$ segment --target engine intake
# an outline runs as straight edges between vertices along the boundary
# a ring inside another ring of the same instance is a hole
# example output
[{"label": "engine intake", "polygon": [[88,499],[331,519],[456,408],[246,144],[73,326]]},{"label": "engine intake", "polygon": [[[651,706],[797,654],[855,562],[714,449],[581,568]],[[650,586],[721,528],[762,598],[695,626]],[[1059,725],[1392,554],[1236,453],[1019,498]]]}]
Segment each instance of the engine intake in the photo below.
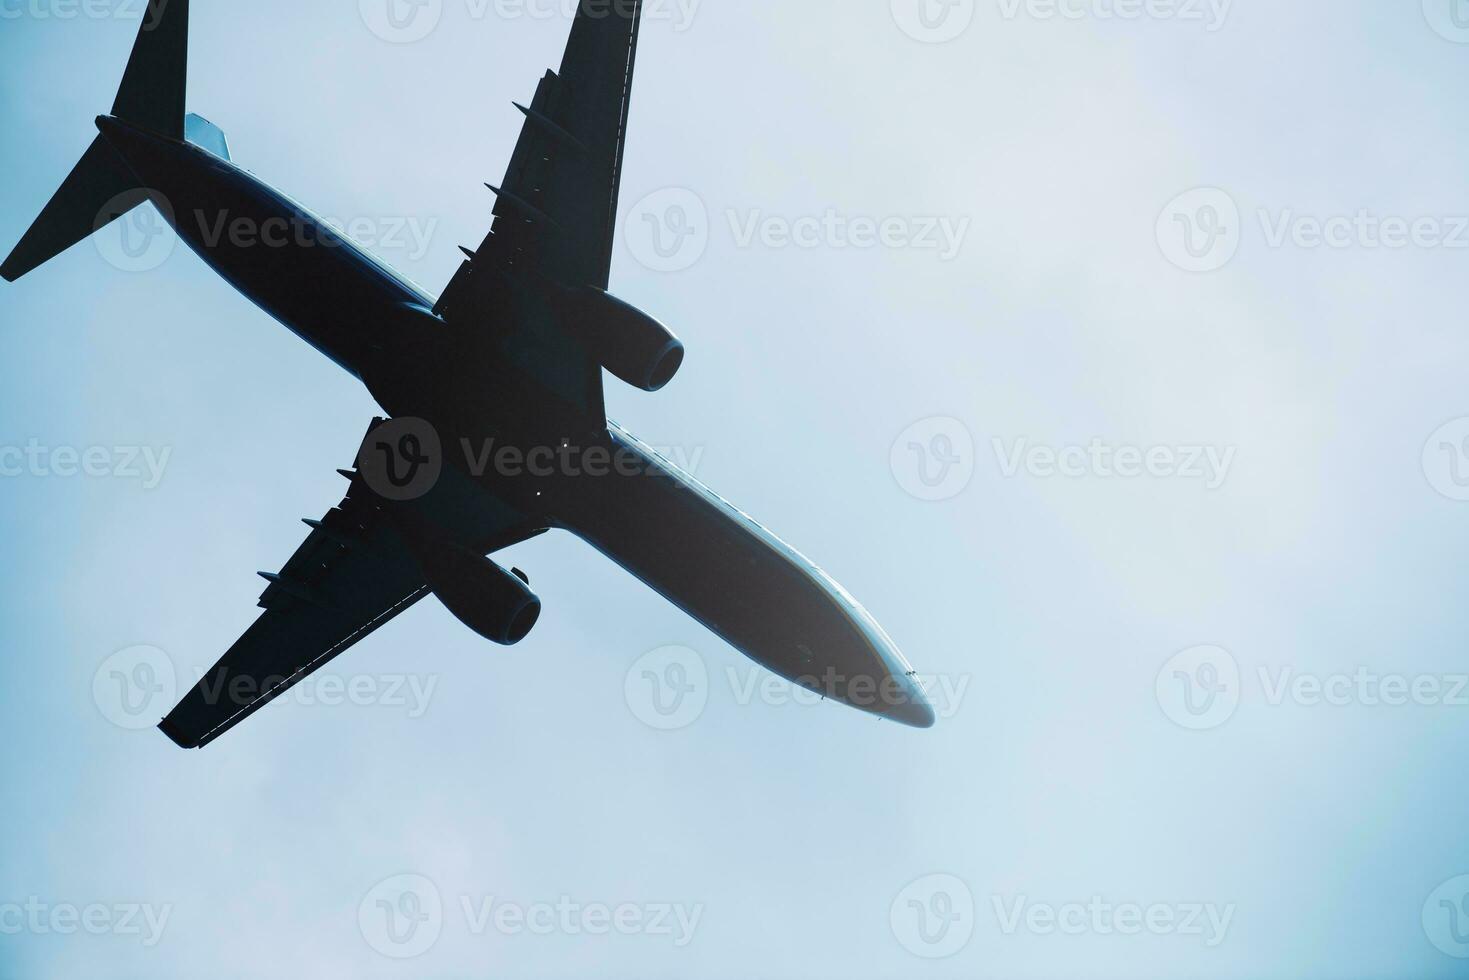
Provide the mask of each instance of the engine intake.
[{"label": "engine intake", "polygon": [[681,341],[664,325],[648,314],[603,290],[593,287],[587,287],[574,293],[568,305],[568,315],[572,331],[592,357],[617,378],[632,386],[648,392],[659,391],[672,381],[684,361],[685,349]]},{"label": "engine intake", "polygon": [[512,646],[525,639],[535,626],[541,611],[541,602],[522,578],[506,570],[491,560],[453,546],[419,552],[419,562],[428,585],[451,613],[474,632],[500,645]]}]

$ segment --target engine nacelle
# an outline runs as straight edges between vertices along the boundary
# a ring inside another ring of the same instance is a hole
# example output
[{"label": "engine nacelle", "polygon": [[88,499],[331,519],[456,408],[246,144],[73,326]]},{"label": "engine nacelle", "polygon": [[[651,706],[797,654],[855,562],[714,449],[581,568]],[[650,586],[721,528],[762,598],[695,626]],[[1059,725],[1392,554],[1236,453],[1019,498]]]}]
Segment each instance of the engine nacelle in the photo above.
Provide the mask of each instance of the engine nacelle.
[{"label": "engine nacelle", "polygon": [[592,357],[616,377],[634,387],[650,392],[661,390],[673,379],[684,361],[685,347],[666,326],[637,308],[598,288],[587,287],[573,294],[566,306],[571,330]]},{"label": "engine nacelle", "polygon": [[451,613],[473,631],[497,644],[511,646],[526,638],[538,620],[542,604],[522,578],[506,570],[491,560],[452,546],[419,553],[419,562],[428,585]]}]

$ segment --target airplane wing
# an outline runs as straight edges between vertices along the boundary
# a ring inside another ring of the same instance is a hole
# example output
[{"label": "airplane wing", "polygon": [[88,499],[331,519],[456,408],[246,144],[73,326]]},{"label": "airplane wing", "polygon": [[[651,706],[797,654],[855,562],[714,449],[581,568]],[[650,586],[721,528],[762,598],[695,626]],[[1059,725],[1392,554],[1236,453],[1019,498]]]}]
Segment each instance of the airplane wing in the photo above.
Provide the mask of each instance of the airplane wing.
[{"label": "airplane wing", "polygon": [[602,408],[601,369],[588,358],[567,356],[574,344],[559,328],[535,286],[545,282],[571,288],[608,285],[633,73],[643,0],[581,0],[560,71],[547,71],[528,106],[516,104],[526,119],[503,181],[490,189],[496,193],[492,229],[478,249],[473,250],[446,288],[434,311],[450,322],[471,325],[521,324],[518,334],[504,338],[505,353],[514,362],[545,381],[568,402],[593,414]]},{"label": "airplane wing", "polygon": [[[319,521],[306,521],[312,532],[278,574],[260,573],[270,583],[258,602],[265,612],[158,726],[181,748],[199,748],[213,741],[424,597],[430,590],[379,497],[354,473],[352,483],[346,498]],[[508,526],[493,539],[477,541],[488,554],[532,537],[540,531]]]}]

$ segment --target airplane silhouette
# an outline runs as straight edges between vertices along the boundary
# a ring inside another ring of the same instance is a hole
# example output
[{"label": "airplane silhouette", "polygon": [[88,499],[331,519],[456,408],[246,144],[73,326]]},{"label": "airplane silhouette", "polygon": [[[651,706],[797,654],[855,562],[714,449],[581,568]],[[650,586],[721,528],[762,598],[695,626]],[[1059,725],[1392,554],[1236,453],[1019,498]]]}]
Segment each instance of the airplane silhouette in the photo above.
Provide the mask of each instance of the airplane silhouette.
[{"label": "airplane silhouette", "polygon": [[525,574],[485,557],[555,528],[579,536],[762,666],[825,697],[910,726],[930,728],[936,719],[914,671],[876,621],[824,571],[605,416],[602,371],[650,393],[670,383],[684,360],[684,346],[663,324],[607,292],[642,0],[581,0],[560,71],[546,73],[527,106],[519,142],[495,197],[492,228],[435,300],[292,200],[232,163],[223,132],[185,109],[188,0],[151,0],[111,113],[96,118],[99,135],[0,269],[12,282],[137,206],[150,202],[202,260],[253,302],[361,381],[389,417],[375,420],[361,446],[345,498],[311,527],[306,540],[278,573],[267,574],[258,620],[160,723],[160,729],[182,748],[206,745],[431,592],[464,624],[496,644],[513,645],[528,636],[542,610]]}]

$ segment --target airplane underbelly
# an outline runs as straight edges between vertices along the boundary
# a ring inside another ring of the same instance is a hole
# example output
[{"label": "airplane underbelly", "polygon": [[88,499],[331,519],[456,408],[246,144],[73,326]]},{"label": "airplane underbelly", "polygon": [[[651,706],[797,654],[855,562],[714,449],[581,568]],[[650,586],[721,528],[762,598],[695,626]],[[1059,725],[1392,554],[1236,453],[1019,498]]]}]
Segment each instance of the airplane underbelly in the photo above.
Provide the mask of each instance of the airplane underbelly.
[{"label": "airplane underbelly", "polygon": [[646,474],[587,477],[574,505],[562,517],[565,526],[752,659],[785,678],[841,699],[851,681],[883,682],[890,670],[875,654],[840,597],[789,552],[747,518],[669,468],[645,456],[650,465]]},{"label": "airplane underbelly", "polygon": [[327,357],[358,376],[386,326],[393,305],[417,298],[366,259],[357,247],[319,219],[241,171],[222,171],[198,182],[196,194],[178,193],[171,202],[174,212],[170,217],[182,240],[228,283]]}]

